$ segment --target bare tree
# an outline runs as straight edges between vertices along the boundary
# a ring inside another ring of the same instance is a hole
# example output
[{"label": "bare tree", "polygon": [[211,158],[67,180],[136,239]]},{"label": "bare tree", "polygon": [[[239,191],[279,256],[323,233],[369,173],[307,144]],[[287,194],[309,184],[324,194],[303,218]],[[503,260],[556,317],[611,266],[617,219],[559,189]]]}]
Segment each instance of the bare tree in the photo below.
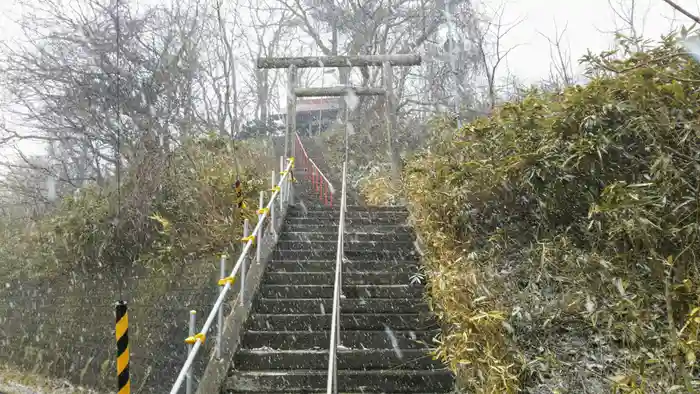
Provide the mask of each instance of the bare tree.
[{"label": "bare tree", "polygon": [[640,17],[640,11],[637,6],[636,0],[608,0],[609,6],[615,16],[614,22],[617,32],[627,32],[630,37],[640,37],[644,36],[645,22],[650,8],[645,9]]},{"label": "bare tree", "polygon": [[[112,175],[118,162],[127,167],[149,157],[162,157],[168,154],[170,142],[192,133],[196,99],[192,88],[198,62],[198,41],[197,8],[177,3],[174,8],[153,7],[137,14],[125,0],[118,4],[104,0],[89,0],[74,9],[64,7],[62,1],[49,0],[24,4],[30,17],[20,21],[25,39],[2,47],[2,84],[14,104],[4,109],[11,117],[0,132],[4,142],[33,141],[50,146],[49,158],[58,164],[44,166],[41,171],[49,171],[51,178],[75,189],[87,182],[105,183]],[[20,165],[39,171],[38,164],[20,156]]]},{"label": "bare tree", "polygon": [[498,102],[498,93],[499,70],[503,61],[518,45],[505,48],[503,44],[503,39],[516,27],[524,20],[520,19],[510,23],[504,23],[503,18],[506,4],[502,3],[490,12],[488,17],[483,17],[475,23],[471,25],[471,30],[467,32],[467,38],[470,43],[475,49],[480,59],[486,81],[486,98],[488,110],[492,110]]},{"label": "bare tree", "polygon": [[[252,16],[252,22],[248,26],[252,41],[245,36],[241,37],[247,47],[251,66],[257,57],[266,57],[279,56],[283,47],[290,43],[288,35],[291,27],[288,21],[290,13],[286,10],[276,10],[263,2],[249,0],[248,10]],[[272,78],[270,69],[257,69],[253,70],[254,78],[250,79],[252,82],[256,108],[255,113],[258,120],[267,125],[270,109],[272,103],[271,88],[277,80]]]},{"label": "bare tree", "polygon": [[[470,33],[474,30],[474,24],[479,23],[483,16],[479,16],[469,3],[460,2],[456,4],[452,3],[452,13],[446,22],[452,24],[453,38],[437,34],[427,42],[423,49],[425,60],[425,71],[421,70],[421,75],[417,79],[424,80],[427,86],[416,87],[415,92],[422,96],[427,95],[422,104],[427,107],[431,107],[432,111],[442,112],[453,105],[453,101],[460,103],[460,118],[469,118],[473,109],[479,106],[480,100],[476,81],[483,72],[483,60],[477,46],[471,45]],[[450,60],[454,60],[454,65],[450,65]],[[451,45],[453,53],[449,54]]]},{"label": "bare tree", "polygon": [[543,36],[549,43],[550,48],[550,57],[552,61],[550,67],[550,74],[546,84],[548,89],[554,89],[558,90],[574,84],[574,78],[571,60],[571,54],[570,50],[564,46],[564,36],[567,30],[568,24],[560,31],[557,26],[556,21],[554,21],[555,33],[555,37],[549,37],[540,32],[539,34]]},{"label": "bare tree", "polygon": [[[362,1],[344,0],[329,2],[310,0],[279,0],[282,7],[290,12],[297,26],[316,46],[323,55],[354,55],[415,52],[426,53],[425,48],[429,46],[439,48],[444,40],[440,38],[441,30],[446,24],[445,0],[424,0],[420,1],[402,0],[389,2],[381,1]],[[415,111],[417,106],[427,107],[423,94],[419,92],[428,80],[411,68],[396,70],[393,82],[398,99],[398,107],[403,113]],[[377,134],[369,130],[376,130],[383,122],[382,114],[385,103],[383,98],[360,97],[351,115],[352,124],[363,123],[359,130],[367,130],[370,139]],[[349,69],[342,68],[338,71],[340,84],[350,83],[362,86],[379,85],[381,72],[379,68],[360,68],[356,74],[351,74]],[[469,1],[455,0],[455,5],[471,16]],[[395,136],[386,136],[388,144],[394,144]],[[392,163],[400,162],[400,157],[390,157]],[[398,152],[395,148],[390,146],[388,152]],[[436,91],[439,83],[434,84]],[[444,69],[438,72],[444,74]]]},{"label": "bare tree", "polygon": [[[440,45],[439,33],[446,20],[444,0],[424,0],[419,2],[403,0],[393,2],[373,1],[358,2],[347,0],[328,2],[293,0],[279,0],[282,6],[289,10],[300,28],[316,45],[323,55],[343,54],[348,55],[421,52],[426,45]],[[378,83],[380,74],[379,69],[364,69],[359,71],[358,85],[364,86]],[[401,85],[416,71],[408,69],[399,71],[396,79],[398,92],[405,92]],[[464,14],[470,15],[468,2],[460,0],[454,2]],[[348,69],[341,69],[339,78],[341,83],[352,80]],[[369,108],[363,102],[371,100],[363,98],[358,107],[358,111]]]},{"label": "bare tree", "polygon": [[601,31],[602,33],[613,34],[616,38],[614,46],[618,45],[618,36],[624,36],[628,38],[625,42],[630,48],[630,50],[638,52],[644,50],[647,43],[644,39],[644,34],[646,19],[650,10],[649,5],[643,11],[639,6],[636,0],[608,0],[609,7],[613,15],[613,23],[615,27],[612,31]]},{"label": "bare tree", "polygon": [[662,0],[677,11],[681,13],[696,23],[700,24],[700,17],[697,16],[688,11],[679,5],[675,2],[671,0]]},{"label": "bare tree", "polygon": [[[235,31],[237,24],[234,22],[230,27],[222,12],[222,2],[218,0],[215,6],[217,23],[219,30],[219,36],[222,46],[222,51],[219,55],[218,59],[223,71],[222,77],[224,90],[223,97],[219,89],[219,84],[214,85],[218,97],[222,97],[220,104],[223,107],[225,116],[221,117],[220,126],[220,132],[224,134],[224,123],[228,122],[230,129],[229,136],[234,137],[238,134],[240,121],[239,120],[239,101],[238,97],[239,93],[238,86],[236,61],[234,53],[234,47],[229,34],[228,29],[232,30],[231,35],[235,35]],[[234,1],[233,6],[238,5]]]}]

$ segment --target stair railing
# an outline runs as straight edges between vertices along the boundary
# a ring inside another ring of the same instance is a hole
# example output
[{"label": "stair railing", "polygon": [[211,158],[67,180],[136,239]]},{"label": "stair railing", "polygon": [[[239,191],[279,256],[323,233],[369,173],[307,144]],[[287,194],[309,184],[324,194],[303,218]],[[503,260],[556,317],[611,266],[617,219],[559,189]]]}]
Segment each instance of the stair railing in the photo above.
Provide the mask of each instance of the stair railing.
[{"label": "stair railing", "polygon": [[299,158],[300,166],[305,169],[307,179],[309,179],[317,193],[319,193],[319,198],[323,203],[325,205],[332,207],[335,190],[332,184],[309,156],[302,142],[299,134],[295,132],[295,153]]},{"label": "stair railing", "polygon": [[[169,394],[177,394],[186,380],[186,394],[192,394],[192,366],[198,352],[202,347],[213,322],[217,319],[216,355],[219,360],[223,358],[221,351],[223,328],[223,305],[228,291],[232,290],[234,282],[239,282],[238,300],[240,305],[245,305],[247,301],[245,292],[248,260],[260,263],[262,259],[262,249],[272,243],[276,242],[276,233],[291,199],[294,162],[294,158],[289,158],[285,168],[284,163],[284,158],[280,156],[280,177],[279,182],[275,182],[277,170],[272,171],[271,194],[268,204],[264,205],[264,198],[265,192],[261,190],[259,198],[258,220],[252,232],[248,232],[248,219],[245,220],[242,240],[245,244],[230,274],[227,277],[225,271],[227,255],[223,254],[220,260],[221,279],[217,282],[221,288],[218,296],[200,332],[195,334],[195,311],[190,311],[190,332],[185,342],[188,346],[188,355]],[[254,246],[256,247],[254,256],[249,257]],[[269,217],[268,228],[264,227]]]},{"label": "stair railing", "polygon": [[345,218],[347,207],[347,183],[346,179],[347,175],[347,163],[343,163],[341,196],[336,259],[332,317],[331,331],[329,349],[328,375],[327,386],[327,394],[338,394],[337,350],[340,343],[340,302],[342,290],[342,280],[344,249]]}]

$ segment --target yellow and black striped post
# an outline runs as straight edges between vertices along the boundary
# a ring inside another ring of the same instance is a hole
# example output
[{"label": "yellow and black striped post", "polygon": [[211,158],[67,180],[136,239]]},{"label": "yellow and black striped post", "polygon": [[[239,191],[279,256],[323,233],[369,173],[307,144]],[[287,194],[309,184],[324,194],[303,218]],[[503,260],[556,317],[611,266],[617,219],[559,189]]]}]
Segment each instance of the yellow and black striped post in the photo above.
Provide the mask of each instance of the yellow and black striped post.
[{"label": "yellow and black striped post", "polygon": [[118,394],[130,394],[129,360],[128,319],[127,306],[126,301],[119,301],[116,305],[116,329],[117,351],[117,366]]}]

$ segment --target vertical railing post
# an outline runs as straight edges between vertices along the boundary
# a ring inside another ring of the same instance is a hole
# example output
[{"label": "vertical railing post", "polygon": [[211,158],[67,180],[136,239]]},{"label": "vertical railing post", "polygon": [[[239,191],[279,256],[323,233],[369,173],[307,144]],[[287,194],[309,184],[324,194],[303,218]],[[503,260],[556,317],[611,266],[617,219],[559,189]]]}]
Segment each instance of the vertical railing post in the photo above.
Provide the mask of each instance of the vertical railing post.
[{"label": "vertical railing post", "polygon": [[[195,335],[196,315],[196,311],[191,309],[189,317],[189,336],[192,337]],[[193,388],[192,369],[191,367],[187,370],[186,377],[186,394],[192,394]],[[192,352],[193,344],[188,344],[188,356]]]},{"label": "vertical railing post", "polygon": [[[291,181],[291,172],[287,173],[286,180],[284,183],[286,188],[286,190],[287,206],[291,206],[293,203]],[[285,169],[287,168],[288,160],[285,164]]]},{"label": "vertical railing post", "polygon": [[[270,233],[273,237],[277,238],[276,229],[276,214],[275,203],[273,202],[270,206]],[[276,180],[276,171],[273,170],[271,174],[271,193],[274,194],[276,185],[277,185]],[[278,192],[278,199],[282,197]]]},{"label": "vertical railing post", "polygon": [[316,182],[316,174],[315,167],[311,166],[311,176],[312,188],[316,189],[317,187]]},{"label": "vertical railing post", "polygon": [[288,185],[289,183],[289,205],[293,205],[294,203],[294,195],[293,191],[294,187],[294,173],[295,165],[296,161],[289,166]]},{"label": "vertical railing post", "polygon": [[[223,336],[223,306],[218,310],[217,321],[217,333],[216,352],[216,356],[219,360],[222,358],[221,351]],[[223,281],[226,277],[226,254],[222,254],[220,260],[220,279]],[[220,293],[223,292],[223,285],[220,288]],[[195,334],[190,333],[190,337]]]},{"label": "vertical railing post", "polygon": [[338,382],[337,361],[337,357],[338,359],[337,351],[335,357],[333,361],[334,365],[334,373],[335,375],[333,381],[334,379],[334,386],[333,391],[334,389],[334,394],[338,394]]},{"label": "vertical railing post", "polygon": [[[244,256],[241,266],[240,279],[240,287],[239,285],[240,290],[239,297],[241,307],[245,304],[245,286],[246,268],[247,260],[248,260],[247,256]],[[249,224],[249,219],[245,219],[243,227],[243,235],[245,239],[250,235]]]},{"label": "vertical railing post", "polygon": [[[258,234],[255,235],[256,249],[256,263],[259,264],[261,263],[261,256],[264,234],[264,225],[256,226],[258,229]],[[264,220],[264,215],[263,208],[265,208],[264,203],[265,192],[260,190],[259,201],[259,208],[258,221],[259,223]]]},{"label": "vertical railing post", "polygon": [[[284,184],[281,184],[280,187],[281,188],[280,193],[280,211],[282,210],[285,203],[286,203],[285,186]],[[286,156],[280,156],[280,168],[279,170],[281,175],[284,170],[284,157]]]}]

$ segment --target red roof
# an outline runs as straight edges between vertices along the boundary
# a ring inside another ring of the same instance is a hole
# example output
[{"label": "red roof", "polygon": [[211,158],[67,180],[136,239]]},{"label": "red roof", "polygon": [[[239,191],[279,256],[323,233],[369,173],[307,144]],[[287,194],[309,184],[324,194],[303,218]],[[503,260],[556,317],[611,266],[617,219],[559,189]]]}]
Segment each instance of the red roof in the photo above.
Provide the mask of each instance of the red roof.
[{"label": "red roof", "polygon": [[340,104],[339,98],[334,97],[332,98],[309,98],[299,99],[297,102],[297,106],[296,108],[297,112],[317,111],[322,110],[327,110],[338,109]]}]

